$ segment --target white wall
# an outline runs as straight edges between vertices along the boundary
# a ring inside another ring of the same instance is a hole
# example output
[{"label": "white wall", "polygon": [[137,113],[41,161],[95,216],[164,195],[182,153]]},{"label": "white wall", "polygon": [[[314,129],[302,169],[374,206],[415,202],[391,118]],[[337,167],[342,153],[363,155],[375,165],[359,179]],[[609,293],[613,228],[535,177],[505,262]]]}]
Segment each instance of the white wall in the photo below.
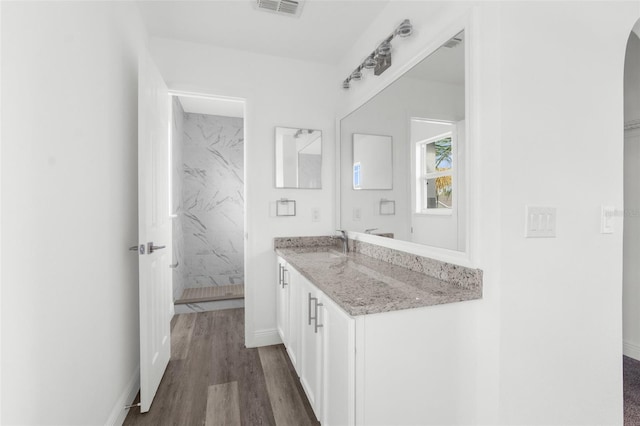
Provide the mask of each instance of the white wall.
[{"label": "white wall", "polygon": [[[623,70],[626,45],[630,30],[640,15],[640,3],[566,3],[532,4],[504,5],[502,17],[502,151],[503,179],[501,187],[503,212],[502,239],[503,248],[502,289],[501,401],[504,422],[512,423],[525,419],[534,423],[589,424],[622,424],[621,348],[622,334],[622,223],[618,221],[614,235],[600,235],[600,205],[610,205],[621,208],[623,204]],[[525,204],[557,206],[557,238],[536,240],[523,238]]]},{"label": "white wall", "polygon": [[136,382],[139,363],[137,257],[126,249],[137,242],[137,50],[144,40],[136,9],[124,3],[48,3],[2,2],[2,262],[2,424],[103,424],[117,419]]},{"label": "white wall", "polygon": [[[335,95],[340,87],[332,78],[333,68],[329,66],[173,40],[153,38],[151,42],[151,51],[170,89],[191,91],[246,99],[245,144],[247,234],[246,249],[245,303],[246,309],[246,345],[251,346],[274,343],[279,340],[275,327],[275,293],[271,277],[275,276],[275,255],[273,251],[273,238],[277,236],[308,235],[325,235],[335,231],[333,218],[334,206],[333,192],[334,184],[334,121]],[[274,154],[275,126],[318,129],[323,131],[323,143],[322,190],[275,189]],[[275,201],[284,197],[297,200],[297,217],[274,217]],[[320,222],[312,222],[311,214],[313,207],[320,210]]]},{"label": "white wall", "polygon": [[[477,422],[488,424],[622,424],[622,381],[621,370],[622,340],[622,223],[618,222],[614,235],[599,234],[600,205],[623,206],[623,122],[622,70],[627,37],[640,13],[638,2],[505,2],[501,4],[481,3],[474,7],[474,28],[469,39],[477,56],[473,62],[472,79],[475,112],[471,117],[469,143],[473,155],[472,199],[475,228],[472,247],[474,262],[484,270],[484,295],[476,316],[477,348],[472,340],[460,350],[475,350],[477,362]],[[379,39],[381,35],[409,16],[416,26],[416,38],[398,47],[392,68],[400,70],[425,46],[439,38],[444,27],[469,8],[464,4],[391,3],[352,49],[352,55],[339,66],[344,75]],[[524,208],[528,203],[558,207],[558,233],[556,239],[523,239]],[[368,80],[343,96],[342,103],[348,110],[395,77],[391,69],[377,80]]]}]

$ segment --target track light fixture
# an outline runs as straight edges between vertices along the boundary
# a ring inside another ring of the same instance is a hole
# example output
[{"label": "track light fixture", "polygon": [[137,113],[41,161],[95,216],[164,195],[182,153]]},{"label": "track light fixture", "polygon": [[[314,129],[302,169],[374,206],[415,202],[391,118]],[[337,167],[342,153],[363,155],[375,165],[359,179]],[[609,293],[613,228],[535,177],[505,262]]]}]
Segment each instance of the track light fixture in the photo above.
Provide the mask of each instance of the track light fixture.
[{"label": "track light fixture", "polygon": [[361,80],[363,76],[362,69],[374,69],[374,75],[381,75],[391,64],[391,53],[392,49],[391,42],[396,35],[403,38],[410,36],[413,32],[413,28],[409,19],[404,19],[398,27],[386,38],[379,44],[373,52],[369,54],[365,60],[342,82],[342,86],[345,90],[350,88],[352,80],[357,81]]}]

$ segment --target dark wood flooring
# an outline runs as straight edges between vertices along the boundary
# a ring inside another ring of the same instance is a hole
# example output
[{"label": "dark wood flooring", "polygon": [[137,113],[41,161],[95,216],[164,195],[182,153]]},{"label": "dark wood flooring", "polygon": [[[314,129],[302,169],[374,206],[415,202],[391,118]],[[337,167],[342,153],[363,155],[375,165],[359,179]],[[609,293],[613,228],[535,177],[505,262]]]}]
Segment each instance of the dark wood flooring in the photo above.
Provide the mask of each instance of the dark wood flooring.
[{"label": "dark wood flooring", "polygon": [[172,356],[149,413],[141,414],[138,408],[132,408],[123,425],[284,425],[288,426],[319,425],[304,393],[295,372],[282,345],[249,349],[244,347],[244,308],[177,315],[172,319]]}]

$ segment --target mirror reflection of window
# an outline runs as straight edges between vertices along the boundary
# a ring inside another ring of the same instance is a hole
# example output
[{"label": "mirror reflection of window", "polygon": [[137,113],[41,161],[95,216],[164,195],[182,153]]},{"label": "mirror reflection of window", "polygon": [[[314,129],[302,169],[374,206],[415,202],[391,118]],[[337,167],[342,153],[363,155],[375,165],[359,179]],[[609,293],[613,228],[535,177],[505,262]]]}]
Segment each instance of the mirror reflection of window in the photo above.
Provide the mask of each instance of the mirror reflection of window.
[{"label": "mirror reflection of window", "polygon": [[416,187],[416,205],[415,212],[420,213],[428,213],[436,209],[453,209],[454,181],[453,177],[455,172],[453,156],[454,150],[453,123],[424,120],[414,120],[414,128],[422,127],[421,131],[428,137],[416,142]]}]

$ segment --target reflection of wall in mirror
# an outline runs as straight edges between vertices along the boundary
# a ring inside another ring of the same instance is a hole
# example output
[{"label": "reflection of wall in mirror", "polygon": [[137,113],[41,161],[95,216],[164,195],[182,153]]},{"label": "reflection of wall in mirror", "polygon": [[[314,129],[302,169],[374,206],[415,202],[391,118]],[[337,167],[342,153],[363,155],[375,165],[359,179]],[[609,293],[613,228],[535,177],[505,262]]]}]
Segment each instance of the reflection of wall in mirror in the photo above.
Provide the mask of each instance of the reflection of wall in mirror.
[{"label": "reflection of wall in mirror", "polygon": [[298,153],[298,184],[300,188],[320,188],[320,182],[319,178],[321,175],[321,155],[317,154],[308,154]]},{"label": "reflection of wall in mirror", "polygon": [[[412,174],[410,138],[410,117],[428,117],[444,120],[458,121],[464,118],[464,86],[403,77],[379,94],[372,100],[341,121],[341,228],[361,232],[368,228],[377,228],[382,232],[393,232],[396,239],[411,241],[412,201],[411,188]],[[393,138],[393,190],[384,190],[353,191],[352,186],[352,164],[351,137],[352,133],[362,133],[388,135]],[[396,200],[396,214],[387,216],[379,214],[379,202],[381,198]],[[354,211],[360,209],[360,220],[354,220]]]},{"label": "reflection of wall in mirror", "polygon": [[297,179],[298,161],[297,149],[296,144],[296,140],[293,135],[282,135],[283,149],[282,155],[283,163],[283,184],[285,188],[296,188],[298,185]]},{"label": "reflection of wall in mirror", "polygon": [[276,132],[275,154],[276,158],[276,176],[275,180],[276,188],[294,188],[317,189],[321,188],[322,162],[322,142],[321,131],[317,130],[277,127]]},{"label": "reflection of wall in mirror", "polygon": [[393,155],[393,139],[389,136],[363,134],[353,133],[353,164],[360,164],[359,171],[359,185],[354,187],[354,189],[393,189],[392,161]]}]

